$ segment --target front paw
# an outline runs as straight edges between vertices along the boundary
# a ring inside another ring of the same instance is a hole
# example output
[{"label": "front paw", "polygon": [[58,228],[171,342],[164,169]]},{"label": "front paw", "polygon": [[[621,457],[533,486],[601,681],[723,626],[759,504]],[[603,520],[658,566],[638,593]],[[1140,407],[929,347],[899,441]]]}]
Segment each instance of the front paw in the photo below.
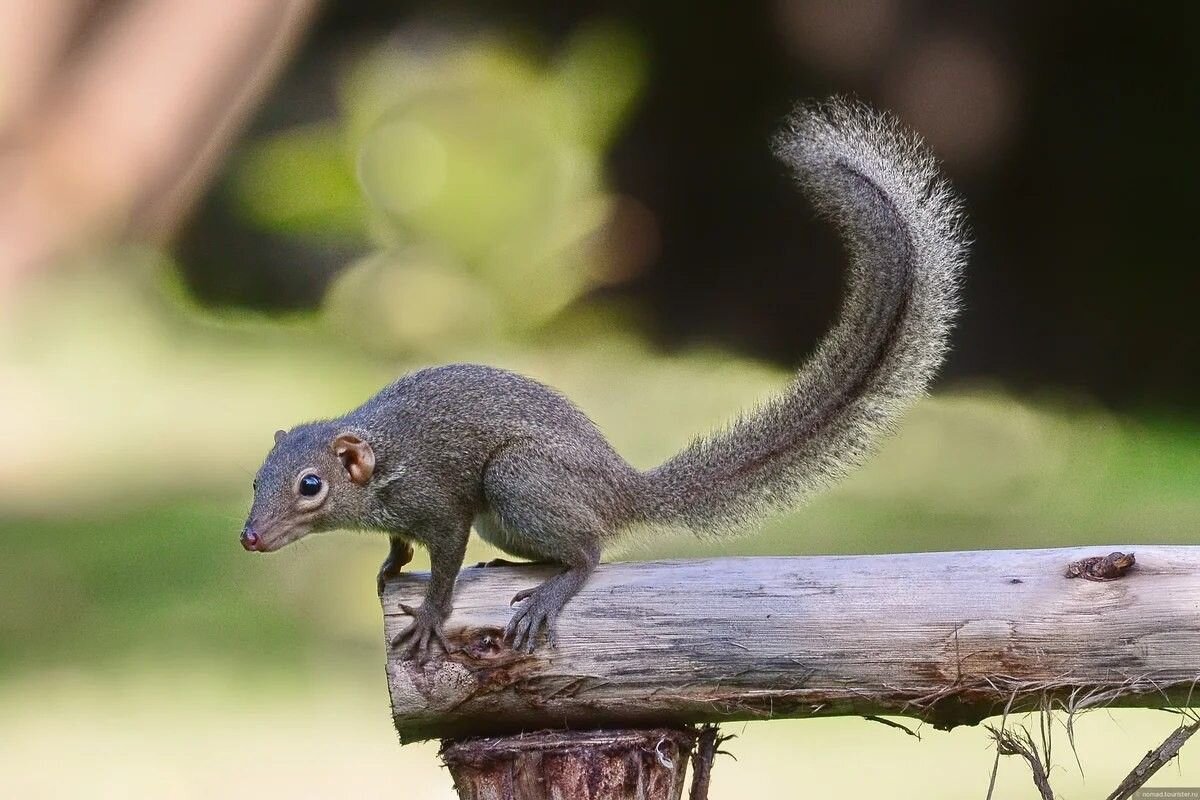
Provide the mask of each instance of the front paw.
[{"label": "front paw", "polygon": [[414,551],[411,543],[398,538],[393,538],[391,542],[391,548],[387,557],[381,565],[377,575],[377,593],[382,596],[386,582],[402,574],[402,568],[413,560]]},{"label": "front paw", "polygon": [[377,593],[382,597],[386,583],[402,574],[402,569],[405,563],[399,563],[389,558],[382,563],[377,574]]},{"label": "front paw", "polygon": [[424,605],[414,608],[400,603],[400,610],[414,618],[413,622],[404,630],[392,639],[391,646],[402,659],[412,659],[423,664],[430,659],[435,641],[448,655],[451,650],[444,635],[442,614]]}]

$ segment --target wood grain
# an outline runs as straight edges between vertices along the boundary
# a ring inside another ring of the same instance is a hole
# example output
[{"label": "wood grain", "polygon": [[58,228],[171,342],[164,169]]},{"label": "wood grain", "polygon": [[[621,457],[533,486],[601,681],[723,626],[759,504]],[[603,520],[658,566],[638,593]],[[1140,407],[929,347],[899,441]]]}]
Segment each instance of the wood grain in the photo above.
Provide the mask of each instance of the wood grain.
[{"label": "wood grain", "polygon": [[[513,652],[499,641],[513,594],[554,574],[552,567],[466,568],[459,579],[447,633],[455,652],[422,665],[388,656],[387,673],[395,724],[403,741],[553,728],[650,727],[700,722],[822,715],[897,714],[920,718],[942,728],[975,723],[1010,704],[1014,710],[1036,707],[1047,694],[1079,706],[1184,704],[1200,672],[1200,547],[1109,545],[1079,548],[863,556],[748,558],[612,564],[601,566],[558,621],[558,645],[529,654]],[[397,605],[420,603],[428,577],[409,573],[387,584],[382,600],[388,638],[409,623]],[[1136,564],[1119,579],[1102,581],[1066,577],[1070,563],[1115,551],[1136,552]]]}]

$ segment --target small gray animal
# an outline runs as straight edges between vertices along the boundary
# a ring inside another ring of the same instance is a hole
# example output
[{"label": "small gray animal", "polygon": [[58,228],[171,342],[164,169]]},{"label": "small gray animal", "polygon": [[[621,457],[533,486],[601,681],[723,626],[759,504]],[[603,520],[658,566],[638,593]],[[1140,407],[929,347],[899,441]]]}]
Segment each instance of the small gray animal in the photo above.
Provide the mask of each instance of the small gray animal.
[{"label": "small gray animal", "polygon": [[632,468],[611,446],[586,415],[561,394],[527,377],[482,365],[430,367],[403,377],[345,416],[280,431],[254,482],[254,501],[240,541],[248,551],[272,552],[312,532],[341,528],[380,531],[390,536],[391,549],[378,574],[380,588],[411,559],[413,542],[429,549],[433,574],[424,601],[418,608],[403,608],[413,622],[391,642],[404,655],[427,659],[435,642],[448,650],[443,630],[472,525],[483,539],[516,557],[558,564],[565,569],[539,586],[520,592],[504,637],[513,647],[531,650],[543,632],[552,644],[555,619],[599,563],[602,548],[623,532],[642,526],[680,526],[705,535],[734,531],[770,511],[792,505],[861,464],[905,407],[922,394],[943,356],[957,304],[957,284],[967,248],[960,203],[938,174],[934,157],[892,118],[847,100],[799,106],[775,141],[776,152],[792,169],[809,198],[842,232],[851,256],[851,278],[840,319],[784,393],[720,431],[700,439],[649,472]]}]

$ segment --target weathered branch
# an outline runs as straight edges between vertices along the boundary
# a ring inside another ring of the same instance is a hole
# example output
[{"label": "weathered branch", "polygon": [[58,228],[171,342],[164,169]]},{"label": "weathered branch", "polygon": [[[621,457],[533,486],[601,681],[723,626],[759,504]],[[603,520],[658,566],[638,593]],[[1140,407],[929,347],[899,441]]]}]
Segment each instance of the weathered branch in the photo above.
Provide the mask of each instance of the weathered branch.
[{"label": "weathered branch", "polygon": [[1178,755],[1179,751],[1187,741],[1200,727],[1200,720],[1187,725],[1182,725],[1173,732],[1154,750],[1148,752],[1109,796],[1107,800],[1127,800],[1152,777],[1155,773]]},{"label": "weathered branch", "polygon": [[[995,743],[997,756],[1019,756],[1026,761],[1030,769],[1033,782],[1042,800],[1055,800],[1055,796],[1049,781],[1049,771],[1051,767],[1051,712],[1045,708],[1039,717],[1041,740],[1041,747],[1036,743],[1028,728],[1022,727],[1015,733],[1002,724],[1000,727],[986,726]],[[988,798],[991,798],[994,785],[994,772],[993,783],[989,787]]]},{"label": "weathered branch", "polygon": [[[1200,547],[1138,547],[1133,567],[1121,566],[1114,580],[1101,572],[1067,568],[1076,561],[1131,547],[1106,547],[845,557],[755,558],[612,564],[600,568],[558,621],[558,645],[528,654],[511,651],[499,640],[513,594],[555,573],[550,567],[464,569],[447,631],[454,653],[422,665],[390,657],[387,666],[395,723],[403,741],[553,728],[644,727],[711,721],[828,715],[908,715],[946,729],[1004,711],[1036,710],[1049,698],[1078,710],[1099,705],[1183,706],[1200,671]],[[428,576],[412,573],[388,584],[383,599],[386,634],[393,637],[409,620],[397,606],[420,602]]]},{"label": "weathered branch", "polygon": [[692,781],[688,800],[708,800],[712,769],[716,756],[722,752],[719,747],[734,736],[721,736],[717,725],[706,725],[700,731],[697,737],[695,749],[692,755]]}]

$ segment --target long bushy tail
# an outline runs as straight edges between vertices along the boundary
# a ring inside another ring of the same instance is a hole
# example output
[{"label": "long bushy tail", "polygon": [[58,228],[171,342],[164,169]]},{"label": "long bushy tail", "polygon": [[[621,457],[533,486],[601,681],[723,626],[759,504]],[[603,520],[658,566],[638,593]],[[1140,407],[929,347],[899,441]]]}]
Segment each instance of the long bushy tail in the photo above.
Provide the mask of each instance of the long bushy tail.
[{"label": "long bushy tail", "polygon": [[683,525],[702,533],[716,533],[746,524],[766,512],[793,505],[843,476],[870,456],[879,437],[893,428],[900,413],[923,393],[942,359],[957,306],[957,285],[967,248],[961,205],[946,182],[939,177],[935,160],[915,136],[903,130],[891,116],[880,114],[851,100],[799,106],[775,141],[776,153],[791,166],[807,196],[841,231],[851,258],[849,287],[840,318],[784,393],[719,432],[697,440],[669,461],[646,474],[645,516],[648,522]]}]

